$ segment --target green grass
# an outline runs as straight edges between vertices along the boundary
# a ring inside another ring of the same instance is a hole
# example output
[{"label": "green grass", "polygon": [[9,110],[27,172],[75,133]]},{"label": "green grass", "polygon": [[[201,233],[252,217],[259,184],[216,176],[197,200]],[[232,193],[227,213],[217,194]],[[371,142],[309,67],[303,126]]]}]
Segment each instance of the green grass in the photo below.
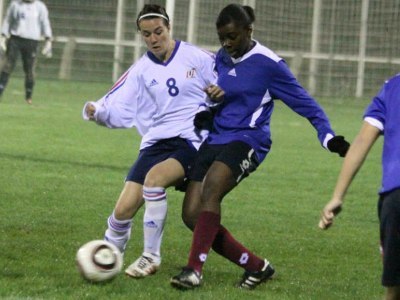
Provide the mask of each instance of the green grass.
[{"label": "green grass", "polygon": [[[109,84],[78,83],[38,80],[33,106],[29,106],[23,101],[22,80],[12,78],[0,104],[0,266],[0,298],[20,299],[379,299],[384,292],[380,284],[381,263],[378,248],[378,223],[376,211],[377,192],[380,181],[380,145],[375,146],[349,192],[344,210],[330,230],[322,233],[317,227],[320,210],[329,199],[343,159],[321,148],[313,128],[303,119],[278,102],[272,119],[273,149],[258,170],[227,196],[223,204],[223,223],[241,241],[258,254],[272,261],[277,271],[277,278],[251,292],[238,290],[234,286],[242,273],[241,269],[212,253],[205,266],[203,288],[182,293],[169,287],[169,278],[177,273],[186,262],[192,235],[181,222],[180,211],[183,194],[170,190],[168,223],[164,234],[162,267],[157,275],[141,280],[134,280],[121,275],[108,284],[89,284],[78,275],[74,260],[77,248],[89,240],[102,238],[108,216],[123,185],[123,179],[137,154],[140,140],[135,130],[110,130],[82,120],[81,109],[85,101],[100,98],[108,88]],[[350,99],[326,100],[320,102],[330,117],[334,129],[351,141],[359,130],[362,113],[368,101]],[[142,209],[135,219],[132,239],[125,254],[125,264],[132,262],[142,251]]]}]

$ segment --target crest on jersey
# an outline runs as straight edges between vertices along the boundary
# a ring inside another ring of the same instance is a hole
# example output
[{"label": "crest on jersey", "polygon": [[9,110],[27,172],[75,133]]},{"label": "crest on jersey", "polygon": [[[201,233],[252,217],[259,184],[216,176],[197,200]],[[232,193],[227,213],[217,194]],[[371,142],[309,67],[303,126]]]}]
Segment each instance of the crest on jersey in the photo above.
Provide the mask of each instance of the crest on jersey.
[{"label": "crest on jersey", "polygon": [[186,78],[195,78],[196,76],[196,70],[197,69],[193,68],[189,70],[188,70],[186,74]]}]

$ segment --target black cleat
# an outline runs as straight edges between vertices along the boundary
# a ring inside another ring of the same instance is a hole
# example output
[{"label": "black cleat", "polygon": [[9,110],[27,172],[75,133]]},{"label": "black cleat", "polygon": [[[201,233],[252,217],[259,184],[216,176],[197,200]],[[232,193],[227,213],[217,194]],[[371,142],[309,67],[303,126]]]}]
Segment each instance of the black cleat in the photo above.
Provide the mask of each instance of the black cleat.
[{"label": "black cleat", "polygon": [[259,285],[264,282],[271,278],[275,272],[275,271],[272,265],[265,259],[265,264],[261,271],[252,272],[246,271],[245,272],[242,277],[241,281],[239,282],[238,287],[244,289],[250,289],[248,290],[254,289]]},{"label": "black cleat", "polygon": [[202,277],[199,273],[194,270],[186,267],[182,269],[181,273],[171,278],[170,282],[172,286],[178,289],[181,289],[186,290],[195,288],[200,286],[201,285]]}]

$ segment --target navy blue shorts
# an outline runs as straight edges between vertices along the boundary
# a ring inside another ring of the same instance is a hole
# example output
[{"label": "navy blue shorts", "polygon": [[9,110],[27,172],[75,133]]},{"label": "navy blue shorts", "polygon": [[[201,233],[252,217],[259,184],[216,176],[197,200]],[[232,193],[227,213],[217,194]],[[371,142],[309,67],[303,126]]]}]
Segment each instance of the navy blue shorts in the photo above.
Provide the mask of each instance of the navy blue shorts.
[{"label": "navy blue shorts", "polygon": [[208,170],[214,161],[219,161],[224,163],[230,168],[237,183],[246,177],[258,167],[259,163],[254,150],[250,145],[240,141],[235,141],[227,144],[216,145],[205,142],[202,144],[197,154],[195,164],[194,162],[193,168],[188,177],[190,180],[197,181],[203,181],[204,178]]},{"label": "navy blue shorts", "polygon": [[380,223],[380,236],[383,258],[383,264],[382,285],[386,287],[396,286],[400,286],[400,188],[381,195],[378,204],[378,211]]},{"label": "navy blue shorts", "polygon": [[138,158],[130,170],[126,178],[126,181],[132,181],[143,185],[146,175],[151,168],[157,164],[169,158],[175,158],[182,166],[187,174],[196,155],[197,151],[191,143],[181,138],[176,137],[162,140],[149,147],[142,149],[139,153]]}]

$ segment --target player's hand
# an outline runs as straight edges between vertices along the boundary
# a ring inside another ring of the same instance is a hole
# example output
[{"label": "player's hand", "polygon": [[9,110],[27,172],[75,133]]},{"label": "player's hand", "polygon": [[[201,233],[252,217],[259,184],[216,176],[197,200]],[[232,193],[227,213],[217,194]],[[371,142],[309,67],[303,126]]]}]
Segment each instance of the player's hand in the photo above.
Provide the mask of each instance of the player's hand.
[{"label": "player's hand", "polygon": [[211,111],[205,110],[196,114],[194,120],[194,125],[196,129],[200,130],[205,129],[210,131],[212,129],[213,123],[213,115]]},{"label": "player's hand", "polygon": [[329,228],[333,223],[334,217],[338,215],[341,211],[343,202],[339,200],[332,199],[324,208],[321,213],[319,224],[318,223],[319,228],[325,230]]},{"label": "player's hand", "polygon": [[94,114],[95,116],[96,109],[94,105],[90,103],[88,103],[85,107],[85,113],[89,119],[89,120],[94,121],[95,119]]},{"label": "player's hand", "polygon": [[340,157],[345,157],[346,154],[350,146],[350,143],[345,140],[343,136],[334,136],[333,138],[328,141],[327,146],[330,152],[338,153]]},{"label": "player's hand", "polygon": [[7,48],[7,37],[3,35],[1,35],[0,40],[0,50],[4,53],[6,52]]},{"label": "player's hand", "polygon": [[223,101],[225,92],[219,86],[215,85],[210,85],[204,90],[209,98],[214,102],[217,103],[219,103]]},{"label": "player's hand", "polygon": [[51,40],[47,39],[45,42],[44,47],[43,45],[42,51],[41,53],[47,58],[51,58],[52,56],[52,44]]}]

